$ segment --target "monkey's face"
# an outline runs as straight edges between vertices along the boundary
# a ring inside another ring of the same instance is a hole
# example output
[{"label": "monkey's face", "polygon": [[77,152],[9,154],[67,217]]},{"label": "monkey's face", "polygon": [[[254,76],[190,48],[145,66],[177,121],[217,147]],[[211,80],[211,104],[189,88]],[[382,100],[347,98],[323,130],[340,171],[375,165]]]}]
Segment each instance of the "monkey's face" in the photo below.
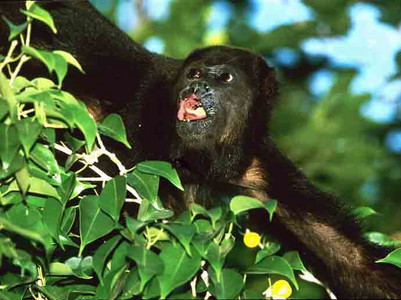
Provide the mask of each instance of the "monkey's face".
[{"label": "monkey's face", "polygon": [[255,97],[255,86],[253,82],[253,74],[248,74],[244,67],[245,54],[236,49],[221,47],[212,47],[194,52],[185,62],[176,83],[174,92],[177,105],[176,131],[178,135],[185,144],[195,148],[210,146],[210,143],[223,143],[234,139],[241,135],[247,124],[247,120]]}]

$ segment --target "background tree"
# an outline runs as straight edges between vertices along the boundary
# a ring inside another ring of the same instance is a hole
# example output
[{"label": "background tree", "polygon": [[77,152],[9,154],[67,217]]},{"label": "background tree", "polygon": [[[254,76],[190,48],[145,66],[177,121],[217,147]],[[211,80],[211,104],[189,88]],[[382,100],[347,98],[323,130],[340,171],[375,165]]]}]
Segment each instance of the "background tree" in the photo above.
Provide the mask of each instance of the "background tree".
[{"label": "background tree", "polygon": [[401,41],[399,37],[401,14],[401,4],[398,0],[378,1],[340,1],[282,0],[226,1],[181,0],[171,1],[128,1],[114,0],[109,1],[91,0],[101,11],[135,39],[153,51],[182,58],[195,48],[213,44],[223,44],[249,48],[262,54],[278,71],[281,82],[281,103],[277,109],[273,121],[272,134],[282,149],[297,163],[316,184],[334,193],[351,205],[370,205],[386,216],[371,219],[369,225],[389,233],[396,233],[401,227],[401,219],[396,217],[401,211],[401,162],[401,82],[400,78],[401,58]]}]

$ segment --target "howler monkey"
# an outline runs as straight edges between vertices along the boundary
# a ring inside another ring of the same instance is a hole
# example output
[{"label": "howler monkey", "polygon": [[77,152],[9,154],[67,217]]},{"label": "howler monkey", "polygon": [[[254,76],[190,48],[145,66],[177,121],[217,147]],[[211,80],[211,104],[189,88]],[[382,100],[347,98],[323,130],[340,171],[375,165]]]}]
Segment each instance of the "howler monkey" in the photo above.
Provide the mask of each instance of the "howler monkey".
[{"label": "howler monkey", "polygon": [[[268,225],[281,240],[299,250],[303,259],[321,281],[327,284],[338,298],[401,298],[401,270],[391,265],[376,264],[375,260],[384,257],[389,251],[366,242],[355,219],[330,195],[316,188],[290,160],[280,152],[269,136],[269,120],[273,108],[278,99],[278,89],[273,69],[269,67],[261,56],[246,50],[220,46],[196,50],[183,61],[151,53],[133,41],[99,13],[86,1],[56,1],[40,3],[53,15],[59,33],[55,36],[44,26],[35,23],[33,41],[36,47],[66,50],[74,54],[83,66],[86,76],[72,70],[63,87],[85,101],[99,117],[115,111],[123,116],[133,151],[117,149],[128,165],[146,159],[168,160],[176,165],[185,187],[185,192],[164,190],[170,207],[178,211],[195,201],[205,204],[217,193],[229,193],[230,187],[237,187],[241,193],[255,197],[262,201],[274,198],[279,202],[272,224],[268,223],[268,217],[262,212],[253,212],[251,216],[261,231]],[[24,4],[19,1],[0,3],[0,13],[18,23],[19,9]],[[3,52],[7,46],[8,29],[3,25],[0,30],[0,44]],[[32,63],[26,71],[36,75],[41,71]]]}]

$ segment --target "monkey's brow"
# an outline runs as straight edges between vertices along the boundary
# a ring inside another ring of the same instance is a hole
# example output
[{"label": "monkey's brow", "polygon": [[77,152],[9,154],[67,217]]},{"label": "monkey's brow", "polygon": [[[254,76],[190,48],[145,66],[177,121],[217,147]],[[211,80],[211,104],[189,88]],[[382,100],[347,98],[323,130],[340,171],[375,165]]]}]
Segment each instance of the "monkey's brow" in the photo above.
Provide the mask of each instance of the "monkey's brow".
[{"label": "monkey's brow", "polygon": [[221,64],[210,66],[204,66],[204,67],[209,73],[213,74],[217,74],[223,72],[221,71],[226,71],[230,69],[232,69],[228,66],[228,62]]}]

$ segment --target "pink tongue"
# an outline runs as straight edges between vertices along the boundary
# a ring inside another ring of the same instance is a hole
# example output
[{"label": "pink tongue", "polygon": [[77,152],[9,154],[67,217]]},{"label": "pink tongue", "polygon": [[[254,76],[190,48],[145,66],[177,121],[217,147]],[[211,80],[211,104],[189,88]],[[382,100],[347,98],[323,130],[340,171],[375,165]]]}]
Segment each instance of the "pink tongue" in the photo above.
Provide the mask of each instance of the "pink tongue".
[{"label": "pink tongue", "polygon": [[191,94],[191,95],[184,99],[180,100],[180,106],[177,114],[177,118],[181,121],[188,120],[198,120],[206,118],[207,116],[203,108],[197,108],[200,101],[199,101],[195,95],[196,94]]}]

